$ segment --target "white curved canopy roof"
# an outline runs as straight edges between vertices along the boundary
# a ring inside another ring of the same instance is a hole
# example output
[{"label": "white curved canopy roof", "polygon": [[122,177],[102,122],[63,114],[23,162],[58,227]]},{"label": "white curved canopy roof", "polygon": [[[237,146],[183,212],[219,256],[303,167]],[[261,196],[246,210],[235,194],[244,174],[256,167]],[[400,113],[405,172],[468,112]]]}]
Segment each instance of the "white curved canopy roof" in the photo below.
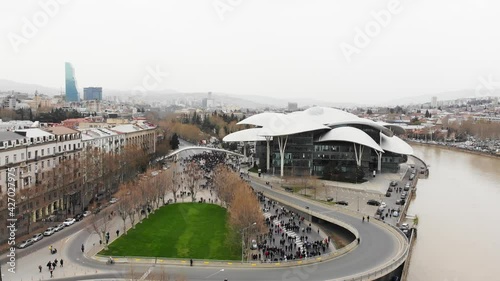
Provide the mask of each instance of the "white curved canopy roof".
[{"label": "white curved canopy roof", "polygon": [[350,121],[359,119],[359,117],[355,115],[338,109],[323,107],[313,107],[296,113],[301,115],[305,118],[307,118],[313,122],[316,122],[325,125],[330,123],[334,121]]},{"label": "white curved canopy roof", "polygon": [[306,132],[319,130],[323,129],[328,130],[331,128],[315,122],[310,122],[310,120],[306,120],[298,114],[290,114],[288,115],[283,114],[279,115],[271,116],[268,121],[268,125],[261,128],[259,135],[262,136],[280,136],[291,135]]},{"label": "white curved canopy roof", "polygon": [[408,155],[413,155],[414,152],[412,147],[404,141],[398,137],[396,136],[389,137],[381,133],[380,135],[381,137],[381,145],[380,145],[384,150],[399,154]]},{"label": "white curved canopy roof", "polygon": [[261,113],[253,115],[237,123],[239,125],[252,125],[256,126],[265,127],[269,126],[272,121],[276,119],[281,117],[285,117],[286,115],[282,113],[268,112],[263,112],[265,113]]},{"label": "white curved canopy roof", "polygon": [[382,122],[384,121],[378,121],[375,123],[377,123],[389,129],[397,134],[404,134],[405,132],[405,128],[397,124]]},{"label": "white curved canopy roof", "polygon": [[367,134],[361,130],[356,128],[350,127],[340,127],[332,129],[328,132],[322,135],[318,138],[317,142],[336,141],[343,141],[355,143],[363,145],[369,147],[378,151],[383,151],[383,149]]},{"label": "white curved canopy roof", "polygon": [[356,119],[345,121],[337,121],[331,122],[327,125],[329,126],[346,125],[352,124],[359,125],[364,125],[372,127],[379,130],[385,134],[391,136],[393,135],[392,131],[389,129],[371,120],[363,118],[358,118]]},{"label": "white curved canopy roof", "polygon": [[250,128],[252,129],[247,129],[239,131],[229,134],[223,138],[224,143],[225,142],[232,142],[251,141],[264,141],[267,139],[263,136],[260,136],[259,133],[261,130],[261,128]]}]

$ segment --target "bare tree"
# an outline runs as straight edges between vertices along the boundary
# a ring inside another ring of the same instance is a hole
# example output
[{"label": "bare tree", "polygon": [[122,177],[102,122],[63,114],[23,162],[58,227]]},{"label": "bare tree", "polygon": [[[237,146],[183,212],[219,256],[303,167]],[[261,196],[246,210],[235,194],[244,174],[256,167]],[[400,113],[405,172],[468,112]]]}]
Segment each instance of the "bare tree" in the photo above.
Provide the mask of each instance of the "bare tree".
[{"label": "bare tree", "polygon": [[202,177],[201,169],[200,168],[198,164],[194,162],[191,162],[187,164],[185,168],[184,173],[186,177],[186,183],[187,187],[191,194],[192,203],[196,201],[196,195],[199,189],[199,183]]}]

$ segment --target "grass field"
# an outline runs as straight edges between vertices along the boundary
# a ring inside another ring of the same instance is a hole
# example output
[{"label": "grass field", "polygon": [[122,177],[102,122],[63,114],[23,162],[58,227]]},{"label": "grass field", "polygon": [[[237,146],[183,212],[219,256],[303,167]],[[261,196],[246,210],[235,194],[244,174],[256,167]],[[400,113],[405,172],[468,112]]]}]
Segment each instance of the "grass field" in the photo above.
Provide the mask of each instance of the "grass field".
[{"label": "grass field", "polygon": [[136,225],[136,229],[129,229],[127,235],[123,235],[112,243],[107,250],[100,252],[103,255],[182,258],[205,259],[234,260],[241,258],[241,248],[238,234],[228,229],[226,222],[227,218],[226,208],[211,204],[189,203],[179,203],[165,206],[159,209],[141,223]]}]

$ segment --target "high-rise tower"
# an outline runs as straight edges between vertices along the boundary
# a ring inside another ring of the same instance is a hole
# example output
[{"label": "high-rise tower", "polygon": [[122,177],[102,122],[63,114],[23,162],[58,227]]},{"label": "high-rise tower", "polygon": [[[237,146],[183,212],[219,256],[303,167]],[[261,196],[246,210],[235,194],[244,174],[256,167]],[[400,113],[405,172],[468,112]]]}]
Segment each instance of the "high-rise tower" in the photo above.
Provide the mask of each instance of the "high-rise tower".
[{"label": "high-rise tower", "polygon": [[76,84],[76,81],[74,73],[74,69],[70,62],[66,62],[65,65],[65,81],[66,91],[65,98],[67,102],[77,102],[80,100],[79,95]]}]

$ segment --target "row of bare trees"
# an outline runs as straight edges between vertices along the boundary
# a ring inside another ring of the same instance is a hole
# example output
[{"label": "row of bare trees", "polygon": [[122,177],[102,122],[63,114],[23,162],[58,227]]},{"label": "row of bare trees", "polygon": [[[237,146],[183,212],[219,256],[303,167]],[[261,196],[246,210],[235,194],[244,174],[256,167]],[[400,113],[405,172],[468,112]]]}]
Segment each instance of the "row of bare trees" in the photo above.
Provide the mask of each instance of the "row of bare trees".
[{"label": "row of bare trees", "polygon": [[244,229],[248,228],[247,233],[251,234],[247,236],[247,240],[253,235],[264,233],[266,230],[263,213],[257,196],[247,182],[243,181],[238,174],[234,172],[224,165],[218,165],[214,172],[214,189],[222,205],[228,209],[229,215],[229,223],[231,228],[240,233],[242,233]]}]

